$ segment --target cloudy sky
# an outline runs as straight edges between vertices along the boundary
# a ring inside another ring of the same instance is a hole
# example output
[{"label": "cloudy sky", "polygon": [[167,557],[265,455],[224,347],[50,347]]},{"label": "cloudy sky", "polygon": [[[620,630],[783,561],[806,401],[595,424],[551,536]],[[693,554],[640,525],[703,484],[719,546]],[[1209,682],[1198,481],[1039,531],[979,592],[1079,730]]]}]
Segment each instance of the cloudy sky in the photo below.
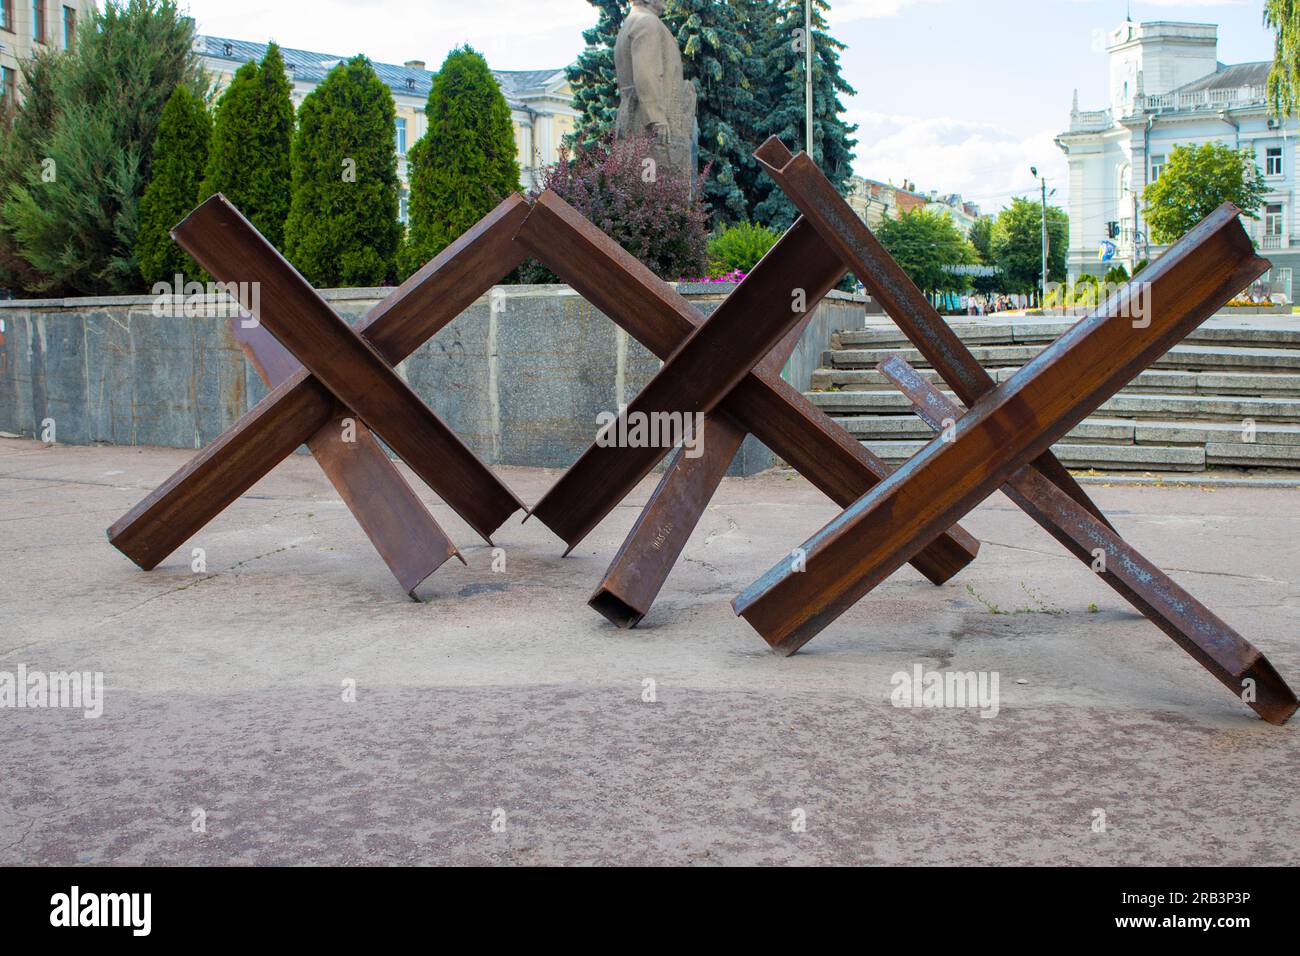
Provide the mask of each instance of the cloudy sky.
[{"label": "cloudy sky", "polygon": [[[1066,193],[1065,161],[1052,139],[1067,126],[1072,93],[1078,87],[1084,110],[1106,106],[1106,58],[1096,38],[1125,20],[1126,0],[831,0],[834,35],[846,43],[845,74],[858,93],[844,104],[859,126],[856,169],[862,175],[886,181],[914,180],[920,188],[961,193],[992,211],[1035,188],[1027,167],[1035,164],[1047,172],[1063,201]],[[581,31],[595,22],[594,7],[581,0],[187,0],[201,32],[249,40],[274,39],[284,45],[343,55],[361,52],[388,63],[421,58],[436,66],[451,48],[466,42],[481,50],[496,69],[554,68],[570,62],[582,48]],[[1270,59],[1273,41],[1261,21],[1262,0],[1131,0],[1134,20],[1183,20],[1220,23],[1220,60],[1231,63]]]}]

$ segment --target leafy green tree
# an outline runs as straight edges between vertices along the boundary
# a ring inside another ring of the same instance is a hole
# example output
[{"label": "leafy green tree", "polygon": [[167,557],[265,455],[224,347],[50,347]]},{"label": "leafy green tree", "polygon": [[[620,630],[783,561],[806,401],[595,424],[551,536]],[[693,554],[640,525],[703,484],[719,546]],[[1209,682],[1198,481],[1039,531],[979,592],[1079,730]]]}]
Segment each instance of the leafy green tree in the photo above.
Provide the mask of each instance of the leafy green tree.
[{"label": "leafy green tree", "polygon": [[[978,266],[997,267],[997,262],[992,249],[994,220],[989,216],[981,216],[974,223],[968,237],[976,253]],[[980,294],[991,295],[997,291],[1001,280],[997,275],[973,277],[971,284],[973,291]]]},{"label": "leafy green tree", "polygon": [[285,223],[291,206],[291,149],[294,126],[294,111],[284,62],[278,45],[271,43],[260,65],[252,61],[240,67],[218,102],[212,134],[211,148],[198,199],[203,200],[218,192],[224,194],[277,249],[284,250]]},{"label": "leafy green tree", "polygon": [[6,186],[0,220],[17,256],[31,268],[26,291],[80,295],[133,293],[140,289],[140,269],[134,251],[139,221],[140,200],[151,177],[152,149],[166,102],[177,86],[186,85],[195,96],[205,97],[208,84],[193,48],[194,26],[172,0],[110,0],[78,34],[78,43],[62,65],[48,74],[53,86],[36,97],[35,109],[45,111],[46,127],[34,137],[35,158]]},{"label": "leafy green tree", "polygon": [[[757,132],[751,151],[772,135],[779,136],[792,150],[806,150],[806,57],[802,45],[796,42],[805,28],[804,0],[779,0],[766,6],[767,14],[763,19],[762,60],[763,78],[758,106]],[[831,5],[825,0],[813,0],[813,42],[814,137],[811,155],[834,185],[843,193],[851,180],[855,140],[851,138],[857,127],[845,122],[842,98],[855,92],[843,77],[839,56],[847,47],[829,33],[825,13]],[[754,219],[784,230],[798,217],[797,209],[764,173],[752,184]]]},{"label": "leafy green tree", "polygon": [[1264,22],[1275,32],[1275,58],[1267,80],[1267,92],[1273,112],[1278,115],[1288,115],[1296,111],[1300,86],[1300,5],[1294,0],[1264,0]]},{"label": "leafy green tree", "polygon": [[[1002,284],[1007,291],[1028,294],[1039,290],[1042,267],[1042,251],[1041,242],[1043,215],[1041,204],[1022,197],[1012,199],[1012,204],[1000,212],[994,224],[992,234],[992,252],[997,265],[1002,270]],[[1049,244],[1048,282],[1063,282],[1066,277],[1066,257],[1069,240],[1069,220],[1064,210],[1050,205],[1047,209],[1047,224]]]},{"label": "leafy green tree", "polygon": [[877,237],[920,290],[930,294],[964,290],[969,284],[967,277],[953,273],[946,267],[976,264],[977,255],[974,248],[947,215],[922,208],[910,211],[897,219],[886,219],[877,231]]},{"label": "leafy green tree", "polygon": [[452,51],[436,76],[427,102],[428,131],[408,154],[410,173],[410,230],[401,252],[401,272],[409,276],[444,249],[520,187],[520,171],[510,109],[483,56],[467,47]]},{"label": "leafy green tree", "polygon": [[710,271],[715,274],[729,273],[736,271],[748,274],[780,239],[780,233],[762,225],[747,223],[740,223],[725,230],[709,242],[708,249]]},{"label": "leafy green tree", "polygon": [[1223,143],[1211,142],[1199,146],[1176,146],[1169,156],[1168,162],[1159,179],[1147,186],[1144,192],[1147,224],[1153,240],[1162,244],[1175,242],[1226,201],[1235,203],[1247,218],[1256,218],[1266,192],[1263,177],[1251,154],[1242,153]]},{"label": "leafy green tree", "polygon": [[599,140],[614,129],[619,105],[619,99],[613,51],[615,39],[630,7],[628,0],[587,0],[599,10],[597,24],[582,34],[587,45],[574,64],[567,69],[567,78],[574,90],[573,107],[580,115],[577,125],[580,135],[591,140]]},{"label": "leafy green tree", "polygon": [[178,86],[164,108],[153,150],[152,178],[140,203],[140,225],[135,248],[141,275],[148,285],[169,280],[178,274],[197,279],[202,271],[170,236],[170,230],[191,211],[206,161],[211,131],[211,118],[205,103],[186,86]]},{"label": "leafy green tree", "polygon": [[385,283],[394,276],[401,229],[398,219],[399,189],[394,137],[395,105],[391,94],[363,55],[336,66],[301,105],[292,153],[292,203],[285,229],[286,256],[317,286],[367,286]]}]

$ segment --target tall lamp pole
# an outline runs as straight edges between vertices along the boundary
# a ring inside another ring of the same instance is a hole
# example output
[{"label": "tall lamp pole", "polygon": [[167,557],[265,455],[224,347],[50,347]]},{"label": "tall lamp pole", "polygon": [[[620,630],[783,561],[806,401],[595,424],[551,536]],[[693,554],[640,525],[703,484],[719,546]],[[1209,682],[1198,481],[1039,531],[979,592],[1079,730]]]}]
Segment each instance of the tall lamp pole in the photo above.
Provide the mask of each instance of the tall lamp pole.
[{"label": "tall lamp pole", "polygon": [[1041,265],[1040,306],[1044,304],[1047,292],[1048,270],[1048,235],[1046,218],[1047,214],[1047,180],[1045,176],[1040,177],[1036,165],[1030,169],[1033,176],[1041,181],[1042,202],[1041,207],[1042,211],[1041,234]]},{"label": "tall lamp pole", "polygon": [[813,143],[814,132],[813,51],[812,8],[813,0],[805,0],[805,98],[806,118],[805,141],[806,151],[811,159],[816,160]]}]

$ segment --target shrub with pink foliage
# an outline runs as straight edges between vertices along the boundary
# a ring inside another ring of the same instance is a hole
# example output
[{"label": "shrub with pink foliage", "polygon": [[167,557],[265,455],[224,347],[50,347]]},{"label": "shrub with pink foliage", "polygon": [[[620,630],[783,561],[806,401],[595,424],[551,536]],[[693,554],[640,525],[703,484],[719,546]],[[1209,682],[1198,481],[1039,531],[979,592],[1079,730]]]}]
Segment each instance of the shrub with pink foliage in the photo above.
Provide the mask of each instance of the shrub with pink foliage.
[{"label": "shrub with pink foliage", "polygon": [[[552,190],[654,272],[670,282],[686,275],[700,275],[707,271],[708,211],[700,198],[707,169],[695,185],[694,199],[688,179],[666,168],[655,168],[651,160],[649,139],[639,139],[615,142],[608,138],[592,144],[579,144],[575,152],[563,148],[558,164],[546,170],[538,191]],[[530,260],[518,270],[518,281],[526,283],[557,282],[557,278],[539,263]]]}]

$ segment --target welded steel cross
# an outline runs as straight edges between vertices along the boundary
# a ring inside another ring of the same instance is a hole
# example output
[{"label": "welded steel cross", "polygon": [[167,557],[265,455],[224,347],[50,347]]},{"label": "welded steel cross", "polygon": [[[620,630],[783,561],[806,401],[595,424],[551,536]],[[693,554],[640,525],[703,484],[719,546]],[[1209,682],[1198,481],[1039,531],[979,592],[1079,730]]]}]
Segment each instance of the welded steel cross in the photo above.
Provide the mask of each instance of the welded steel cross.
[{"label": "welded steel cross", "polygon": [[[201,205],[172,233],[177,242],[220,282],[258,283],[260,304],[254,317],[291,355],[251,331],[241,343],[273,390],[251,411],[109,529],[109,541],[146,571],[155,567],[304,443],[308,445],[408,594],[457,551],[370,435],[367,425],[485,540],[524,505],[405,384],[393,368],[521,263],[526,255],[513,239],[530,208],[521,196],[512,196],[380,303],[353,330],[227,200],[218,194]],[[344,418],[355,420],[356,442],[343,442]]]},{"label": "welded steel cross", "polygon": [[[541,195],[518,235],[518,242],[666,364],[620,416],[619,435],[635,417],[668,413],[705,415],[704,458],[678,458],[590,603],[620,626],[633,626],[648,610],[745,434],[750,432],[843,508],[890,475],[892,470],[782,378],[781,369],[812,309],[840,282],[846,270],[838,255],[805,220],[798,221],[707,320],[674,290],[554,194]],[[670,452],[663,446],[619,447],[594,442],[531,512],[573,549]],[[934,584],[945,583],[977,556],[979,542],[958,526],[940,528],[909,560]]]},{"label": "welded steel cross", "polygon": [[816,231],[827,240],[971,412],[966,413],[898,358],[885,361],[879,369],[907,395],[923,419],[944,434],[805,544],[799,568],[784,561],[734,601],[734,607],[779,653],[792,654],[897,569],[934,530],[962,517],[1000,487],[1044,528],[1267,721],[1281,725],[1298,709],[1296,696],[1260,651],[1178,586],[1120,536],[1049,455],[1049,447],[1271,266],[1257,255],[1240,224],[1238,208],[1226,203],[1120,292],[999,387],[807,156],[794,156],[775,138],[758,150],[758,158]]}]

